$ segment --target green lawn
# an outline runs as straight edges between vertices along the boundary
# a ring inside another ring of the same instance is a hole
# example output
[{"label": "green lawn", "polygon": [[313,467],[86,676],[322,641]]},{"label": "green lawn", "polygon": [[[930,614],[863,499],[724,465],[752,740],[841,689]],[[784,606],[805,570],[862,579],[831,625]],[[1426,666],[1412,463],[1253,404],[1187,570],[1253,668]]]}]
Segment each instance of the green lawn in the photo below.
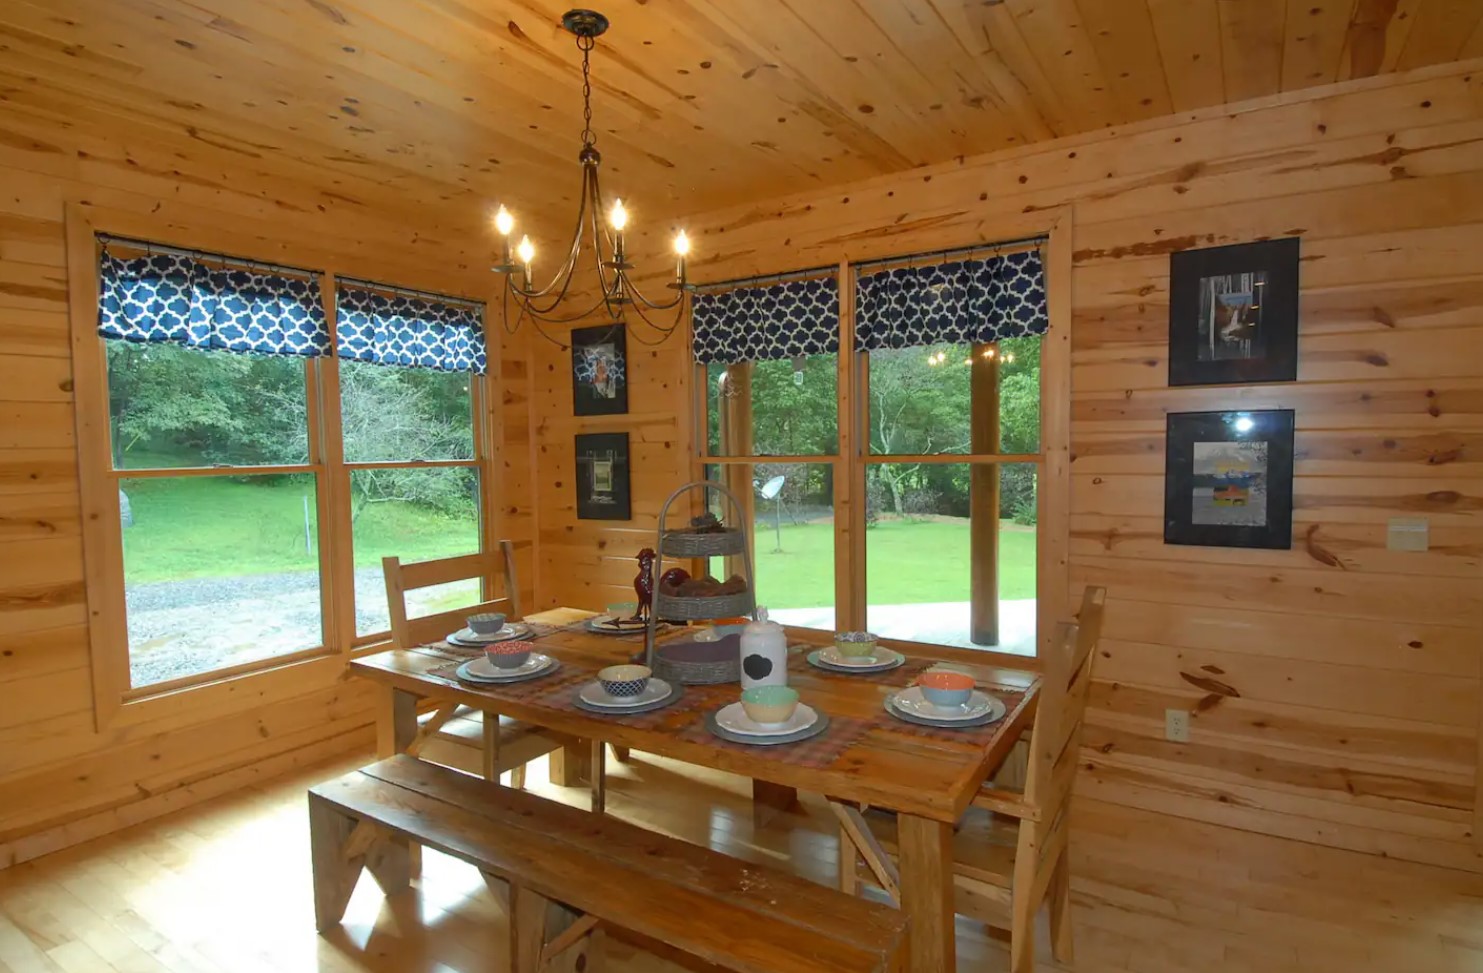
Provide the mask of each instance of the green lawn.
[{"label": "green lawn", "polygon": [[[124,531],[128,580],[132,583],[210,576],[229,576],[314,570],[318,563],[317,521],[312,477],[278,477],[273,484],[256,484],[223,477],[154,478],[127,480],[122,485],[132,507],[133,526]],[[394,553],[410,561],[467,553],[477,548],[477,522],[472,518],[455,518],[407,504],[388,503],[369,506],[355,523],[356,566],[378,566],[382,556]],[[307,496],[310,526],[308,551],[305,542],[305,501]]]},{"label": "green lawn", "polygon": [[[870,604],[909,604],[969,601],[969,533],[967,520],[907,521],[883,520],[867,530],[867,593]],[[771,526],[759,527],[755,537],[759,602],[771,608],[825,607],[834,604],[833,577],[833,526],[828,523],[813,523],[781,527],[782,553],[774,553],[775,535]],[[1000,535],[1000,599],[1027,599],[1036,597],[1035,574],[1036,550],[1034,529],[1005,524]]]}]

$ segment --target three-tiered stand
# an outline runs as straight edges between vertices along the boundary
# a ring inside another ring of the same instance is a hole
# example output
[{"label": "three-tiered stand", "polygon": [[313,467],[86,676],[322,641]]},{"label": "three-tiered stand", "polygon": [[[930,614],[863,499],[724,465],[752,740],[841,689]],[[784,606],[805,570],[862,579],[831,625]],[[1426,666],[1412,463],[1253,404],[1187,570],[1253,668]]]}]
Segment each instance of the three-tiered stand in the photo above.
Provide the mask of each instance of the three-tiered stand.
[{"label": "three-tiered stand", "polygon": [[[655,636],[659,619],[697,621],[742,616],[755,617],[755,582],[744,509],[732,492],[720,483],[704,480],[687,483],[673,492],[662,506],[658,521],[656,547],[660,554],[654,568],[653,600],[647,626],[645,649],[645,663],[663,678],[677,677],[679,681],[693,684],[727,681],[717,663],[664,663],[670,672],[660,672],[655,660]],[[666,595],[659,591],[659,579],[663,572],[663,558],[697,558],[726,557],[741,555],[746,590],[740,593],[714,596],[686,596]],[[665,530],[671,504],[684,495],[695,490],[714,491],[726,499],[736,524],[722,520],[723,532],[697,533],[686,530]],[[732,661],[725,668],[733,673],[740,662]]]}]

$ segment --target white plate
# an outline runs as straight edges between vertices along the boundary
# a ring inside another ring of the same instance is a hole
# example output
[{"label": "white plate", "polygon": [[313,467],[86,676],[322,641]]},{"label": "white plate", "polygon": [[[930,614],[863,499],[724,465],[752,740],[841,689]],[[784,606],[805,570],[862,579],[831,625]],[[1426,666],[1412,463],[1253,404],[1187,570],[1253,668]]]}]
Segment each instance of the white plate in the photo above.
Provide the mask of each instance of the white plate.
[{"label": "white plate", "polygon": [[519,638],[531,632],[528,624],[521,622],[505,624],[500,631],[493,635],[479,635],[471,629],[466,627],[447,636],[448,640],[467,644],[478,645],[489,644]]},{"label": "white plate", "polygon": [[865,657],[848,657],[838,652],[837,648],[830,646],[820,650],[820,660],[830,665],[848,668],[885,668],[895,665],[902,657],[897,653],[887,648],[878,646],[873,656]]},{"label": "white plate", "polygon": [[671,685],[663,679],[651,677],[643,692],[636,696],[623,698],[610,696],[597,681],[593,681],[583,686],[577,695],[585,702],[593,706],[605,709],[621,710],[649,704],[665,698],[673,691]]},{"label": "white plate", "polygon": [[983,716],[990,712],[994,705],[993,698],[978,690],[974,690],[965,704],[955,707],[941,707],[927,701],[918,685],[897,692],[892,698],[893,703],[904,712],[925,719],[954,722],[972,720]]},{"label": "white plate", "polygon": [[555,662],[552,658],[543,654],[533,652],[528,660],[519,667],[506,669],[496,667],[485,657],[476,658],[465,665],[465,671],[470,677],[483,680],[494,679],[510,679],[529,675],[546,669]]},{"label": "white plate", "polygon": [[806,704],[800,703],[789,721],[779,724],[759,724],[748,718],[741,703],[735,702],[721,709],[715,713],[715,721],[722,729],[738,735],[761,737],[785,735],[802,731],[814,725],[819,719],[817,712]]},{"label": "white plate", "polygon": [[635,621],[629,616],[625,616],[622,620],[624,624],[615,624],[616,615],[604,615],[592,618],[589,622],[590,627],[599,631],[619,633],[640,632],[646,629],[647,623],[641,620]]}]

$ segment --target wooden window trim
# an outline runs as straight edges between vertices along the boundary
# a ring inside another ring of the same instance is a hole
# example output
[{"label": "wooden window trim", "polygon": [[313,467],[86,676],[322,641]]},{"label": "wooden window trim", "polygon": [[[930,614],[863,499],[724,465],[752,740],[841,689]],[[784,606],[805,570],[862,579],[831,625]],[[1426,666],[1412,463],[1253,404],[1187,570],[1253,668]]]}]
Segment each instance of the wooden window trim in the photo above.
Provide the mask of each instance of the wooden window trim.
[{"label": "wooden window trim", "polygon": [[[1041,345],[1041,451],[1031,454],[970,453],[902,456],[870,453],[868,439],[856,434],[867,427],[869,376],[867,356],[856,352],[854,310],[855,265],[842,253],[839,262],[840,324],[837,393],[840,441],[837,455],[783,456],[747,455],[713,456],[709,448],[710,393],[705,365],[696,363],[687,373],[695,386],[687,413],[692,444],[692,475],[701,478],[707,465],[746,467],[768,463],[832,464],[834,488],[836,627],[855,629],[865,627],[866,604],[864,506],[866,468],[870,465],[900,462],[985,464],[1034,463],[1037,468],[1037,600],[1036,665],[1049,656],[1057,623],[1069,619],[1069,561],[1071,361],[1071,280],[1074,212],[1071,206],[1049,209],[998,234],[993,226],[985,228],[983,239],[1046,236],[1042,251],[1046,275],[1049,327]],[[975,659],[1023,665],[1030,657],[987,649],[971,649]],[[902,640],[883,640],[905,650],[943,647]],[[818,631],[792,628],[789,632],[804,641],[817,640]],[[974,242],[933,241],[929,249],[950,249]]]},{"label": "wooden window trim", "polygon": [[[165,719],[180,713],[250,707],[330,685],[342,677],[350,657],[385,646],[387,632],[356,637],[354,611],[354,560],[349,501],[350,470],[358,468],[413,467],[474,467],[481,473],[479,542],[486,551],[496,543],[499,519],[493,471],[497,468],[500,397],[492,393],[493,374],[470,377],[475,456],[472,460],[345,463],[340,415],[339,359],[333,355],[305,361],[309,463],[245,468],[249,473],[309,473],[315,475],[319,550],[322,645],[144,687],[131,688],[117,478],[220,475],[238,470],[205,467],[142,471],[114,470],[111,456],[105,344],[98,336],[96,312],[100,287],[97,259],[97,235],[110,234],[162,241],[200,235],[176,225],[127,216],[119,226],[81,202],[69,201],[64,208],[68,278],[68,307],[90,661],[95,729],[99,732]],[[318,271],[330,334],[336,334],[334,292],[336,267]],[[498,334],[485,328],[491,371],[498,361]],[[484,579],[486,594],[494,579]]]}]

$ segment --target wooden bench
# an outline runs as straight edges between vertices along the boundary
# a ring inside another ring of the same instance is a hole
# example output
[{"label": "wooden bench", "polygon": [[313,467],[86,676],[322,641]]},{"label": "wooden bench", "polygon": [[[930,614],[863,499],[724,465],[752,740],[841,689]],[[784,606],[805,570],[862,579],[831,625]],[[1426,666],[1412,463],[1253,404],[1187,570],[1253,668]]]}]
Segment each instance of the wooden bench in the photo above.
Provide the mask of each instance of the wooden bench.
[{"label": "wooden bench", "polygon": [[900,912],[776,870],[758,866],[628,824],[400,755],[309,789],[309,802],[316,922],[321,933],[339,922],[363,867],[389,894],[409,885],[408,842],[429,846],[478,867],[510,918],[510,971],[527,973],[550,969],[596,970],[605,924],[625,929],[738,973],[867,973],[902,970],[905,956],[906,917]]}]

